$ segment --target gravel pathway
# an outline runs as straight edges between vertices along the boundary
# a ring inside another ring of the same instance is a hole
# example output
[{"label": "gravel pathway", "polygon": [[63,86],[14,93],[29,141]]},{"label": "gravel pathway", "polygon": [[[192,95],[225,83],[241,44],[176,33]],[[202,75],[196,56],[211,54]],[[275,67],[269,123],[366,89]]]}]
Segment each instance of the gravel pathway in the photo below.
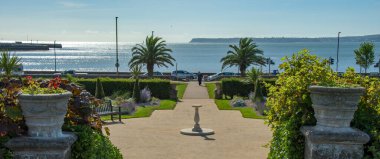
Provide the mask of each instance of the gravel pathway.
[{"label": "gravel pathway", "polygon": [[[133,159],[256,159],[267,158],[269,149],[264,147],[272,138],[270,129],[264,124],[264,120],[248,119],[242,118],[240,111],[222,111],[218,110],[213,100],[208,98],[206,88],[194,82],[189,82],[184,98],[181,102],[179,102],[174,110],[157,110],[148,118],[125,119],[122,124],[117,124],[107,125],[111,131],[110,139],[123,153],[124,158]],[[182,135],[178,132],[184,128],[189,128],[193,126],[194,111],[193,104],[201,104],[204,106],[200,110],[200,123],[201,127],[215,129],[215,135],[205,136],[188,136]]]}]

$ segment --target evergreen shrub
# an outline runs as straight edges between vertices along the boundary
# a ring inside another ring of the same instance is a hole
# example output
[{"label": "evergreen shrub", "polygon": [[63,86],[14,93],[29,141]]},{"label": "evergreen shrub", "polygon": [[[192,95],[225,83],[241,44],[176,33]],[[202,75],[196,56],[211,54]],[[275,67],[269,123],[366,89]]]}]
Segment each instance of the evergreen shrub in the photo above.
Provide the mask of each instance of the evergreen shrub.
[{"label": "evergreen shrub", "polygon": [[97,78],[96,85],[95,97],[99,99],[103,99],[105,96],[102,84],[99,78]]}]

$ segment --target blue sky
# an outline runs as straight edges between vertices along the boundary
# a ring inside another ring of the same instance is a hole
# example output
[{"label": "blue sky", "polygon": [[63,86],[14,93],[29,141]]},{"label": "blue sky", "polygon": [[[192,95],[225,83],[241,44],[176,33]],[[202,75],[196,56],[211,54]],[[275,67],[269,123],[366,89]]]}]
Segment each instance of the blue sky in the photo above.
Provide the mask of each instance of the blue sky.
[{"label": "blue sky", "polygon": [[141,42],[153,29],[156,35],[161,36],[169,42],[187,42],[195,37],[210,37],[214,38],[223,37],[315,37],[336,36],[338,31],[342,31],[342,36],[376,34],[380,34],[380,0],[374,0],[241,0],[32,0],[2,0],[0,8],[0,40],[24,40],[29,39],[44,41],[56,40],[61,41],[99,41],[112,42],[115,38],[115,16],[119,16],[119,40],[126,42]]}]

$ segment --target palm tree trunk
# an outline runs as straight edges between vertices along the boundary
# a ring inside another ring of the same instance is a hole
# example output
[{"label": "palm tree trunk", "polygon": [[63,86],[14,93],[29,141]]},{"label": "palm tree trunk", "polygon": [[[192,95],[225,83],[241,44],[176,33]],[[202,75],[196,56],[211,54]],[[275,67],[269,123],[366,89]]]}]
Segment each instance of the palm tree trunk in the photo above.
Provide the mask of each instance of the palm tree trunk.
[{"label": "palm tree trunk", "polygon": [[245,68],[240,67],[241,78],[242,77],[246,76],[245,75],[245,70],[246,72]]},{"label": "palm tree trunk", "polygon": [[154,77],[153,76],[154,64],[150,64],[148,62],[147,66],[148,76],[150,78]]}]

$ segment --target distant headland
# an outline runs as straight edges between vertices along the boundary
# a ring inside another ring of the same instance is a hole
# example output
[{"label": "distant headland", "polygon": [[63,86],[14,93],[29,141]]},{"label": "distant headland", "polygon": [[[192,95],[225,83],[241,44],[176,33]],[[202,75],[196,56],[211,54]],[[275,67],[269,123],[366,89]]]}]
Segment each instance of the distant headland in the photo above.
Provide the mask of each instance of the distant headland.
[{"label": "distant headland", "polygon": [[[337,41],[337,37],[329,37],[309,38],[302,38],[282,37],[272,37],[268,38],[252,38],[254,42],[279,43],[300,42],[333,42]],[[343,42],[363,42],[365,41],[380,42],[380,34],[375,34],[375,35],[355,36],[348,36],[340,37],[340,41]],[[188,43],[238,43],[240,38],[194,38]]]}]

